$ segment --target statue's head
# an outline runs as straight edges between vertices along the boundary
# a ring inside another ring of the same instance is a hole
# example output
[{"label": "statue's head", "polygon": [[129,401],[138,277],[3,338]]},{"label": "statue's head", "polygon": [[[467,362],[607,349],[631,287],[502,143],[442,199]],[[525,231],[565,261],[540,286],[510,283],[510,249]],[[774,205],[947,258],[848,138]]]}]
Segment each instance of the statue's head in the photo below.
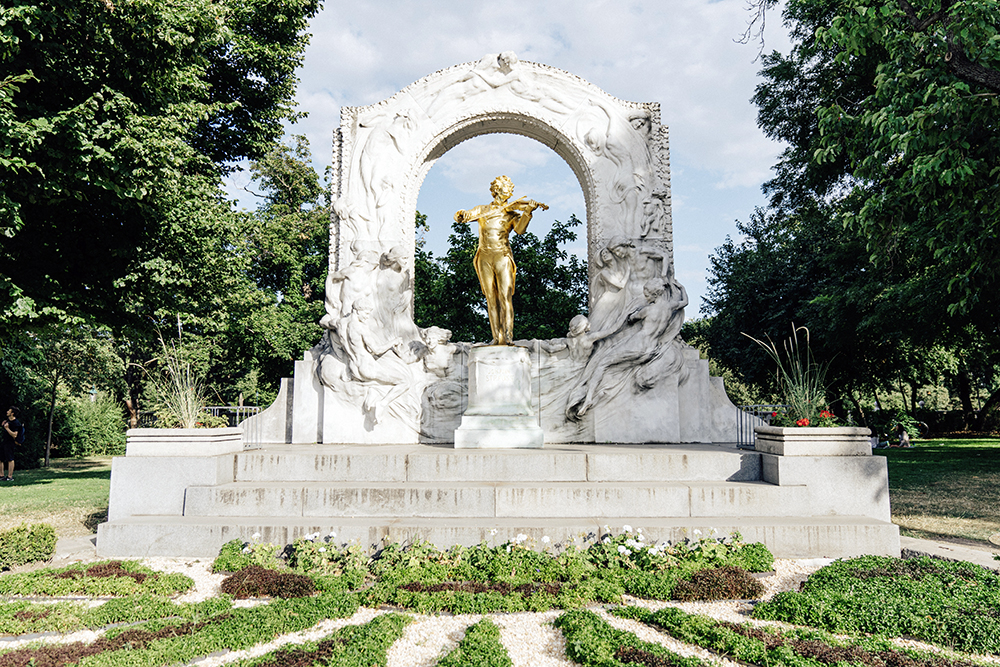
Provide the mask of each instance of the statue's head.
[{"label": "statue's head", "polygon": [[570,336],[578,336],[587,332],[590,328],[590,323],[587,317],[581,314],[578,314],[571,319],[569,323],[569,330],[568,332]]},{"label": "statue's head", "polygon": [[507,175],[503,175],[496,178],[491,182],[490,191],[495,199],[499,194],[502,199],[508,199],[513,193],[514,185],[511,179]]},{"label": "statue's head", "polygon": [[451,339],[452,332],[449,330],[435,326],[431,326],[422,331],[424,342],[431,348],[433,348],[440,344],[445,344]]},{"label": "statue's head", "polygon": [[386,266],[398,266],[402,268],[406,255],[406,249],[401,245],[393,246],[393,247],[382,255],[381,262]]},{"label": "statue's head", "polygon": [[510,72],[519,61],[519,60],[514,51],[504,51],[498,55],[497,59],[499,68],[502,72],[506,73]]},{"label": "statue's head", "polygon": [[645,283],[643,290],[644,295],[650,303],[664,293],[666,286],[662,281],[654,279]]},{"label": "statue's head", "polygon": [[361,321],[366,321],[374,309],[374,303],[367,297],[362,297],[354,301],[352,308]]}]

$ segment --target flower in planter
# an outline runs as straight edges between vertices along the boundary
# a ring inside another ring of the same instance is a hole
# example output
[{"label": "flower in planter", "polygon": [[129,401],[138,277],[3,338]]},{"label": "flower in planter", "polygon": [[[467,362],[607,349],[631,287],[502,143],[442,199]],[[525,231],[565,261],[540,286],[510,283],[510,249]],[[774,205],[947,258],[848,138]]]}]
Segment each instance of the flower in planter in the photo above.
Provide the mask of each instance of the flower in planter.
[{"label": "flower in planter", "polygon": [[[791,336],[783,344],[784,352],[779,351],[776,344],[768,338],[766,343],[744,333],[749,338],[761,346],[776,364],[777,383],[786,406],[779,410],[772,412],[768,424],[780,427],[835,426],[836,418],[826,405],[825,376],[828,364],[817,364],[811,353],[808,328],[793,326]],[[803,332],[804,344],[800,342],[800,332]]]}]

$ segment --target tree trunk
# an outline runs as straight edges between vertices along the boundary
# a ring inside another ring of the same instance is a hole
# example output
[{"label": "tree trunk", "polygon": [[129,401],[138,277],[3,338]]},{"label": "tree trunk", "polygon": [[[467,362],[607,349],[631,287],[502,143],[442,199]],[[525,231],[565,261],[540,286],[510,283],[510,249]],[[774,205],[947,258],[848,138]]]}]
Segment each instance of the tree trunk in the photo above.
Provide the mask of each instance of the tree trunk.
[{"label": "tree trunk", "polygon": [[50,461],[50,456],[55,406],[56,405],[57,389],[59,377],[58,370],[53,372],[48,425],[44,462],[44,466],[48,468]]},{"label": "tree trunk", "polygon": [[859,416],[859,422],[867,424],[867,418],[865,412],[858,399],[853,391],[849,391],[849,395],[851,404],[853,405]]},{"label": "tree trunk", "polygon": [[957,375],[957,389],[962,406],[963,412],[970,415],[974,410],[971,397],[972,389],[970,373],[968,368],[962,368]]},{"label": "tree trunk", "polygon": [[1000,402],[1000,388],[997,388],[989,397],[984,405],[980,409],[973,423],[972,430],[979,431],[983,431],[990,412],[994,410]]}]

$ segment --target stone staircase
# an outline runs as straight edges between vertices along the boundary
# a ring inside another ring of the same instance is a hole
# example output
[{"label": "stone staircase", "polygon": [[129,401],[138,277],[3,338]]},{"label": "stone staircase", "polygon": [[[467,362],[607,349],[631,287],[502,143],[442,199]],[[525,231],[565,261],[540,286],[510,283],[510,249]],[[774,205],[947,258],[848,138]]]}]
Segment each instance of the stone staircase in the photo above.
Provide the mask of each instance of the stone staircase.
[{"label": "stone staircase", "polygon": [[[110,521],[98,527],[98,555],[109,557],[181,556],[213,557],[224,543],[235,538],[285,544],[310,533],[336,533],[336,543],[356,542],[373,549],[385,541],[427,540],[437,545],[499,543],[523,533],[537,543],[547,536],[553,544],[622,530],[623,525],[639,526],[652,541],[740,532],[746,540],[765,542],[777,557],[841,557],[866,553],[899,554],[898,529],[888,521],[888,502],[872,504],[874,516],[838,514],[837,474],[811,484],[796,480],[781,484],[767,482],[768,454],[722,445],[547,445],[542,449],[491,450],[473,449],[457,450],[448,445],[282,445],[204,457],[126,456],[113,462]],[[846,457],[843,475],[860,476]],[[175,477],[160,481],[150,471],[173,472]],[[853,493],[865,489],[864,480],[854,479]],[[142,490],[143,500],[124,500]]]}]

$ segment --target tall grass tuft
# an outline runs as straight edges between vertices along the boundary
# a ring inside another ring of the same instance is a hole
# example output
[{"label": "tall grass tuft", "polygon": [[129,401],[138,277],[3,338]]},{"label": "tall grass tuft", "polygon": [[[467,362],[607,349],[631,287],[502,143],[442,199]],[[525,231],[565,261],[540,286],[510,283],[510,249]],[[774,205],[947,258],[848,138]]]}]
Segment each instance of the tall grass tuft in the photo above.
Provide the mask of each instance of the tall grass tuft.
[{"label": "tall grass tuft", "polygon": [[[825,380],[828,364],[817,364],[811,352],[809,331],[805,326],[796,327],[792,324],[792,335],[783,342],[783,354],[768,336],[766,343],[747,334],[743,334],[762,347],[777,365],[776,373],[779,389],[788,408],[788,416],[794,421],[806,419],[811,423],[816,423],[820,413],[826,405],[826,391]],[[800,340],[800,332],[804,332],[804,346]]]},{"label": "tall grass tuft", "polygon": [[169,428],[196,428],[206,415],[205,408],[207,404],[205,383],[191,362],[184,359],[180,351],[172,342],[168,345],[161,335],[160,340],[163,351],[163,366],[160,374],[152,378],[151,387],[156,405],[157,425]]}]

